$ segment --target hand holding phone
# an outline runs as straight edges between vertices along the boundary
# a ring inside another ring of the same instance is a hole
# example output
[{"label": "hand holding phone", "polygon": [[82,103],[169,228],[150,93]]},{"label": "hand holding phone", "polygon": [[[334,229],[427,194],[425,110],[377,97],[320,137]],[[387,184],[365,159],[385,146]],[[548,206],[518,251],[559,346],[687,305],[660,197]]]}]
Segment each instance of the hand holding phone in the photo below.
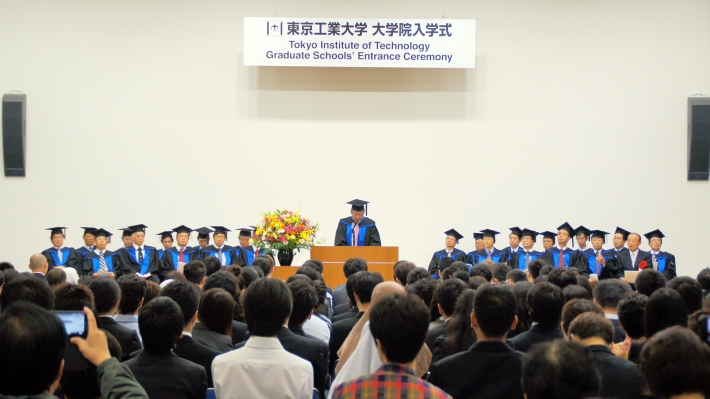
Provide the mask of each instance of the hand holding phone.
[{"label": "hand holding phone", "polygon": [[86,337],[87,329],[87,320],[83,311],[53,311],[54,314],[63,322],[67,336],[71,338],[77,336],[84,338]]},{"label": "hand holding phone", "polygon": [[85,339],[77,336],[70,339],[70,342],[77,345],[83,356],[92,363],[98,367],[103,362],[111,358],[105,333],[97,328],[96,320],[92,311],[85,307],[83,312],[86,318],[88,330]]}]

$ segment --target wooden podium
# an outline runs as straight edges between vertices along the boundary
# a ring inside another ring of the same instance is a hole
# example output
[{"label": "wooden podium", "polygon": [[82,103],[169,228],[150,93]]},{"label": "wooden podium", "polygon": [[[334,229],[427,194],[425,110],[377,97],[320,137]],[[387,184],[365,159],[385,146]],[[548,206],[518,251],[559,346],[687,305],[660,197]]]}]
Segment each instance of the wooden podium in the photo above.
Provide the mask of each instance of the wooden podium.
[{"label": "wooden podium", "polygon": [[[368,264],[368,271],[376,271],[380,273],[385,281],[393,281],[393,265],[399,260],[398,247],[390,247],[368,246],[361,247],[343,246],[315,246],[310,249],[310,259],[318,259],[323,262],[324,268],[323,276],[328,286],[332,288],[344,284],[347,280],[343,272],[343,265],[348,258],[359,257],[365,259]],[[274,267],[273,277],[285,280],[296,272],[298,267],[291,266],[281,267]]]}]

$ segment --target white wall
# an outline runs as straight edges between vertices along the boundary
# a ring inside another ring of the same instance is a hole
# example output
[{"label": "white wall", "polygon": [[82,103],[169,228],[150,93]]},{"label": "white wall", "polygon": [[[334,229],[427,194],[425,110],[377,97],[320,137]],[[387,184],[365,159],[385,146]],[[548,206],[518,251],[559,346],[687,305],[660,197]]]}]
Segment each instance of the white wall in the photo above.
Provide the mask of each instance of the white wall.
[{"label": "white wall", "polygon": [[[466,235],[460,246],[468,252],[473,248],[472,231],[486,228],[529,227],[543,232],[564,222],[612,231],[618,225],[642,233],[659,228],[667,235],[663,248],[676,254],[681,274],[693,275],[707,265],[707,228],[710,224],[710,184],[686,181],[687,96],[697,92],[710,93],[710,4],[707,0],[529,1],[328,1],[4,0],[0,4],[0,93],[18,89],[28,94],[27,178],[0,178],[0,258],[24,267],[31,255],[50,246],[46,226],[69,225],[68,245],[80,246],[81,225],[111,229],[144,222],[150,227],[148,244],[159,245],[155,233],[183,224],[194,227],[215,224],[237,227],[256,223],[259,211],[295,207],[321,224],[321,235],[332,245],[337,219],[348,215],[347,201],[354,198],[371,200],[370,216],[377,221],[385,245],[400,246],[400,256],[426,267],[432,252],[443,247],[443,231],[453,227]],[[477,20],[476,70],[428,70],[268,68],[242,67],[242,17],[276,15],[292,17],[471,18]]]}]

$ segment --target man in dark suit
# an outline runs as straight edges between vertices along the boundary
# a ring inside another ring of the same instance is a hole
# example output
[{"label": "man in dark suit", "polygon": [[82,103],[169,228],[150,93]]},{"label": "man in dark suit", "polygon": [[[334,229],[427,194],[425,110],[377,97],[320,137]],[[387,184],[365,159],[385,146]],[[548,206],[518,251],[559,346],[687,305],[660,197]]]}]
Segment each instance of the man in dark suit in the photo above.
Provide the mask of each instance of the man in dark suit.
[{"label": "man in dark suit", "polygon": [[45,282],[47,281],[46,275],[49,271],[49,267],[47,259],[44,255],[40,254],[35,254],[31,256],[30,261],[28,267],[32,272],[33,276],[34,276]]},{"label": "man in dark suit", "polygon": [[434,294],[434,297],[438,304],[439,313],[443,316],[444,323],[429,329],[427,336],[425,341],[429,349],[433,352],[437,338],[445,334],[450,320],[453,315],[455,305],[458,298],[466,289],[469,289],[468,285],[456,278],[452,278],[445,281],[438,286]]},{"label": "man in dark suit", "polygon": [[504,342],[509,331],[515,329],[517,322],[515,298],[510,290],[499,286],[485,284],[478,289],[474,306],[474,311],[471,315],[471,327],[475,330],[478,340],[469,350],[445,358],[433,364],[430,369],[431,373],[429,381],[451,395],[454,399],[469,398],[512,398],[510,399],[523,398],[523,391],[521,383],[521,366],[523,353],[514,350]]},{"label": "man in dark suit", "polygon": [[602,377],[599,397],[612,397],[620,399],[638,399],[643,398],[642,391],[644,384],[642,377],[636,365],[632,362],[614,355],[610,349],[614,335],[614,327],[609,320],[599,315],[591,313],[584,313],[574,319],[569,328],[569,336],[572,341],[579,342],[588,348],[594,361],[598,366]]},{"label": "man in dark suit", "polygon": [[[238,284],[234,275],[226,271],[219,271],[208,276],[203,285],[202,292],[206,291],[212,288],[221,288],[231,294],[235,300],[239,300],[237,296]],[[232,345],[245,341],[248,329],[245,323],[234,320],[232,322],[232,332],[231,336],[232,340]],[[197,328],[204,331],[204,327],[199,323]]]},{"label": "man in dark suit", "polygon": [[208,387],[213,387],[211,367],[213,361],[221,352],[195,342],[192,337],[192,333],[197,319],[197,311],[199,303],[199,289],[193,283],[180,281],[175,281],[162,289],[160,295],[166,297],[173,299],[178,305],[182,311],[184,324],[182,335],[178,339],[175,347],[173,351],[176,355],[184,359],[191,361],[204,367],[207,373]]},{"label": "man in dark suit", "polygon": [[[332,294],[334,305],[334,315],[338,315],[348,310],[348,300],[349,296],[346,289],[346,284],[335,287]],[[365,260],[361,258],[350,258],[343,264],[343,272],[347,280],[349,280],[351,276],[360,271],[367,271],[367,264]],[[336,312],[337,306],[341,306]],[[344,308],[340,305],[345,305]]]},{"label": "man in dark suit", "polygon": [[651,253],[639,249],[641,241],[641,236],[637,233],[631,233],[628,235],[627,244],[628,250],[619,254],[619,258],[621,258],[623,269],[620,273],[619,277],[622,281],[626,281],[623,274],[624,271],[629,270],[636,271],[645,269],[646,267],[653,268],[653,262]]},{"label": "man in dark suit", "polygon": [[108,278],[100,278],[94,280],[89,285],[89,289],[93,292],[95,307],[97,312],[103,329],[109,332],[116,338],[120,345],[122,350],[122,361],[127,360],[131,353],[141,349],[142,346],[137,332],[121,325],[114,320],[113,316],[117,311],[120,301],[120,288],[114,279]]},{"label": "man in dark suit", "polygon": [[619,343],[624,341],[626,337],[626,333],[621,327],[618,319],[617,306],[626,294],[632,292],[631,287],[627,283],[614,279],[608,279],[598,282],[594,289],[594,302],[602,308],[606,318],[612,322],[615,331],[613,341],[613,343]]},{"label": "man in dark suit", "polygon": [[[353,286],[354,282],[353,273],[348,279],[345,285],[344,285],[347,296],[347,300],[343,303],[334,306],[334,309],[332,321],[333,323],[344,319],[349,318],[356,316],[359,311],[357,307],[354,295]],[[334,293],[335,296],[335,290]]]},{"label": "man in dark suit", "polygon": [[555,285],[547,282],[543,282],[535,284],[528,294],[527,298],[530,308],[531,317],[534,324],[529,330],[512,338],[511,341],[515,349],[522,352],[527,352],[535,345],[542,342],[546,342],[565,338],[560,328],[561,315],[564,304],[564,297],[561,289]]},{"label": "man in dark suit", "polygon": [[184,319],[179,306],[172,299],[165,297],[159,297],[152,300],[140,310],[138,321],[144,347],[144,351],[136,357],[123,363],[131,370],[133,374],[146,391],[151,399],[200,398],[205,398],[207,389],[207,374],[204,367],[175,355],[172,350],[183,331]]},{"label": "man in dark suit", "polygon": [[325,364],[329,364],[329,348],[327,343],[311,335],[306,334],[303,328],[303,324],[312,317],[314,308],[318,305],[318,297],[316,291],[315,283],[306,276],[297,274],[289,278],[287,285],[290,289],[293,303],[293,307],[288,324],[288,329],[293,333],[300,336],[315,339],[318,341],[321,350],[324,355]]}]

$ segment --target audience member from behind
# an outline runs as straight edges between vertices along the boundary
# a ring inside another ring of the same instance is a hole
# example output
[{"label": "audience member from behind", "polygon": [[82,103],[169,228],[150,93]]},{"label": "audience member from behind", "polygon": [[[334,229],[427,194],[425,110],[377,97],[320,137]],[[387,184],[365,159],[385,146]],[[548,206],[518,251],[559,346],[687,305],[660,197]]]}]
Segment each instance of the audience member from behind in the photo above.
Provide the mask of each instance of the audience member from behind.
[{"label": "audience member from behind", "polygon": [[617,306],[627,293],[632,293],[631,287],[627,283],[614,279],[608,279],[598,282],[594,289],[594,302],[600,306],[604,312],[606,317],[610,319],[615,328],[614,343],[619,343],[625,341],[626,334],[620,326],[618,318]]},{"label": "audience member from behind", "polygon": [[184,266],[183,271],[185,279],[199,288],[202,289],[204,285],[206,277],[206,273],[207,269],[203,261],[197,260],[192,260]]},{"label": "audience member from behind", "polygon": [[46,280],[49,286],[54,289],[61,284],[66,283],[66,274],[63,269],[58,268],[54,268],[46,274]]},{"label": "audience member from behind", "polygon": [[542,282],[533,285],[532,289],[528,293],[527,300],[533,324],[529,330],[512,338],[511,341],[515,349],[523,352],[527,352],[535,345],[540,343],[564,338],[563,334],[560,328],[560,322],[564,299],[561,289],[557,286],[548,282]]},{"label": "audience member from behind", "polygon": [[114,316],[114,320],[121,325],[132,330],[137,332],[139,339],[141,338],[138,326],[138,313],[144,302],[144,298],[147,291],[147,285],[145,280],[135,275],[126,275],[121,277],[117,280],[120,290],[121,296],[118,309],[119,313]]},{"label": "audience member from behind", "polygon": [[114,318],[119,306],[121,293],[118,283],[114,279],[106,278],[99,278],[92,282],[89,287],[94,296],[94,301],[96,310],[103,329],[112,334],[118,342],[121,348],[122,355],[120,360],[124,361],[128,359],[131,353],[140,350],[142,346],[137,332],[116,322]]},{"label": "audience member from behind", "polygon": [[470,319],[471,325],[479,339],[466,351],[452,355],[433,364],[430,369],[431,373],[429,381],[441,388],[455,398],[523,398],[521,382],[521,363],[523,354],[511,348],[505,342],[507,334],[516,327],[517,320],[515,299],[511,291],[503,287],[492,285],[484,285],[477,290]]},{"label": "audience member from behind", "polygon": [[[350,258],[344,263],[343,268],[343,272],[346,279],[349,279],[353,275],[361,271],[367,271],[367,264],[365,260],[361,258]],[[345,284],[341,284],[343,285],[338,286],[333,289],[333,294],[334,307],[348,302],[348,298],[346,290]],[[340,314],[339,312],[334,314]]]},{"label": "audience member from behind", "polygon": [[199,304],[199,290],[193,283],[187,282],[174,282],[161,290],[161,296],[170,298],[176,302],[182,312],[184,325],[182,329],[182,335],[177,339],[173,352],[179,357],[200,365],[205,368],[207,375],[207,381],[208,387],[213,387],[211,368],[214,358],[220,354],[220,352],[211,348],[202,345],[194,341],[192,337],[192,333],[197,320],[197,312]]},{"label": "audience member from behind", "polygon": [[194,341],[208,347],[221,353],[231,351],[233,347],[232,332],[232,319],[234,311],[235,303],[231,294],[220,288],[212,288],[205,291],[202,295],[199,301],[198,316],[198,322],[195,326],[192,333]]},{"label": "audience member from behind", "polygon": [[435,362],[453,354],[465,351],[476,341],[476,335],[470,323],[470,315],[473,310],[473,304],[475,296],[475,291],[467,289],[458,298],[451,320],[448,324],[446,334],[438,337],[434,346],[432,357],[432,362]]},{"label": "audience member from behind", "polygon": [[357,278],[361,272],[358,272],[348,277],[345,286],[345,290],[348,297],[348,301],[344,303],[337,305],[334,309],[334,316],[331,322],[336,322],[347,318],[351,318],[356,316],[359,312],[355,299],[354,294],[354,283]]},{"label": "audience member from behind", "polygon": [[383,364],[374,373],[334,386],[333,398],[377,398],[386,399],[393,398],[451,398],[445,392],[433,385],[419,378],[415,371],[415,360],[424,341],[428,328],[429,312],[420,300],[403,295],[391,294],[378,301],[371,309],[369,328],[372,335],[377,344],[377,351]]},{"label": "audience member from behind", "polygon": [[[92,363],[85,361],[78,361],[73,367],[66,361],[60,380],[60,387],[65,399],[97,399],[102,397],[99,384],[97,367]],[[104,331],[107,340],[108,348],[111,357],[119,360],[122,356],[121,348],[117,340],[109,333]],[[69,358],[73,356],[68,354],[70,350],[74,350],[76,354],[75,358],[84,360],[77,347],[73,346],[68,346],[65,354],[65,358]],[[55,392],[57,397],[59,392]]]},{"label": "audience member from behind", "polygon": [[513,270],[509,271],[506,276],[506,280],[508,284],[513,285],[520,282],[528,282],[527,275],[524,271],[516,269]]},{"label": "audience member from behind", "polygon": [[620,326],[626,333],[626,337],[623,342],[613,345],[612,352],[617,356],[628,360],[629,351],[632,344],[645,340],[643,319],[648,297],[644,295],[636,294],[628,294],[619,304],[617,308]]},{"label": "audience member from behind", "polygon": [[205,264],[206,272],[206,276],[209,276],[221,270],[221,264],[218,258],[213,256],[207,256],[201,259],[201,261]]},{"label": "audience member from behind", "polygon": [[445,338],[448,325],[453,315],[455,306],[460,295],[465,291],[469,289],[468,285],[457,279],[449,279],[441,283],[438,287],[435,293],[435,301],[437,302],[438,310],[442,317],[444,323],[430,328],[425,341],[430,350],[434,351],[436,339],[442,336]]},{"label": "audience member from behind", "polygon": [[533,285],[527,281],[516,283],[512,288],[512,292],[516,301],[516,314],[518,321],[515,329],[510,331],[508,334],[508,340],[520,334],[529,330],[532,325],[532,319],[530,315],[530,310],[527,301],[527,296]]},{"label": "audience member from behind", "polygon": [[566,268],[562,268],[553,270],[548,276],[547,281],[558,286],[561,290],[570,285],[576,285],[577,283],[576,275],[570,269]]},{"label": "audience member from behind", "polygon": [[491,269],[487,264],[480,263],[473,266],[470,272],[470,277],[480,276],[484,277],[490,283],[493,277]]},{"label": "audience member from behind", "polygon": [[527,275],[528,273],[528,280],[532,285],[535,281],[540,275],[541,269],[547,264],[543,260],[538,259],[531,262],[528,266]]},{"label": "audience member from behind", "polygon": [[584,313],[593,313],[604,317],[604,314],[600,307],[590,300],[584,299],[572,299],[564,305],[562,312],[561,330],[563,331],[565,338],[569,338],[568,334],[570,325],[576,317]]},{"label": "audience member from behind", "polygon": [[282,281],[275,279],[261,279],[256,281],[245,291],[244,300],[245,315],[251,336],[243,347],[216,357],[212,367],[216,396],[222,398],[238,397],[251,398],[277,398],[281,397],[298,398],[312,398],[314,378],[312,366],[309,362],[286,351],[278,340],[277,335],[289,317],[292,308],[291,295],[287,287]]},{"label": "audience member from behind", "polygon": [[0,307],[4,310],[14,303],[20,301],[27,301],[48,310],[53,310],[55,302],[55,294],[45,282],[33,277],[20,275],[5,285],[0,296]]},{"label": "audience member from behind", "polygon": [[55,290],[55,303],[54,310],[63,311],[83,311],[83,308],[86,307],[95,312],[94,299],[93,293],[85,286],[65,284]]},{"label": "audience member from behind", "polygon": [[35,254],[31,256],[30,261],[28,267],[34,276],[45,282],[47,281],[46,274],[48,273],[49,267],[47,259],[44,255],[40,254]]},{"label": "audience member from behind", "polygon": [[663,399],[679,398],[688,399],[703,399],[710,396],[710,348],[688,329],[680,327],[672,327],[657,334],[650,338],[644,346],[640,356],[640,370],[652,394]]},{"label": "audience member from behind", "polygon": [[491,271],[492,275],[491,283],[498,285],[506,284],[507,282],[506,275],[511,271],[511,267],[505,264],[501,263],[496,263],[491,267]]},{"label": "audience member from behind", "polygon": [[207,382],[207,375],[204,367],[176,356],[172,351],[182,333],[184,324],[184,317],[177,303],[168,297],[157,297],[140,310],[139,317],[139,325],[144,347],[143,352],[136,357],[125,362],[136,378],[146,391],[151,399],[200,398],[206,398]]},{"label": "audience member from behind", "polygon": [[636,293],[641,294],[648,296],[652,295],[655,291],[666,286],[667,281],[663,274],[652,268],[647,268],[638,273],[635,283]]},{"label": "audience member from behind", "polygon": [[417,281],[429,279],[431,277],[426,269],[420,267],[416,267],[411,271],[408,274],[406,278],[406,284],[407,286]]},{"label": "audience member from behind", "polygon": [[685,302],[687,311],[689,316],[696,311],[702,309],[703,296],[702,287],[699,282],[692,278],[685,276],[673,278],[668,284],[668,288],[673,289],[679,293]]},{"label": "audience member from behind", "polygon": [[[244,341],[248,329],[245,323],[237,319],[243,320],[243,307],[241,301],[241,292],[237,278],[232,273],[225,271],[221,271],[212,275],[207,278],[203,287],[203,292],[213,288],[221,288],[228,292],[234,298],[234,312],[232,324],[232,331],[231,336],[233,345]],[[258,268],[253,268],[245,267],[244,270],[261,270]]]},{"label": "audience member from behind", "polygon": [[394,281],[404,286],[408,285],[407,278],[410,272],[416,268],[416,266],[414,263],[404,260],[399,260],[394,266]]},{"label": "audience member from behind", "polygon": [[569,341],[560,340],[541,344],[532,349],[523,359],[522,372],[522,383],[526,399],[575,399],[592,398],[597,395],[601,387],[601,376],[597,364],[583,345]]},{"label": "audience member from behind", "polygon": [[266,258],[261,256],[255,258],[251,266],[261,269],[265,278],[270,278],[273,270],[273,266],[271,262]]},{"label": "audience member from behind", "polygon": [[[643,320],[644,328],[644,334],[647,340],[657,333],[667,328],[674,326],[679,326],[686,327],[688,321],[685,303],[679,293],[669,288],[663,288],[658,290],[648,298],[644,312]],[[627,358],[635,363],[639,362],[641,350],[647,341],[640,340],[631,344]]]},{"label": "audience member from behind", "polygon": [[588,312],[580,315],[574,319],[569,327],[568,334],[571,340],[582,344],[588,348],[592,357],[598,366],[602,379],[599,397],[613,397],[619,399],[628,399],[643,398],[642,391],[644,384],[640,373],[634,363],[616,356],[612,353],[611,349],[614,332],[614,325],[602,315]]},{"label": "audience member from behind", "polygon": [[592,300],[592,296],[588,290],[581,286],[577,285],[567,285],[563,290],[563,294],[566,302],[567,302],[573,299],[585,299]]},{"label": "audience member from behind", "polygon": [[697,276],[697,280],[700,284],[702,288],[703,292],[703,297],[706,298],[710,292],[710,268],[706,268],[701,270]]},{"label": "audience member from behind", "polygon": [[[51,399],[59,384],[62,373],[67,337],[63,323],[53,313],[27,302],[21,302],[5,308],[0,318],[0,342],[13,344],[0,346],[0,395],[4,398],[34,398]],[[98,367],[98,380],[103,398],[121,399],[126,398],[148,398],[146,392],[137,382],[127,367],[111,357],[108,347],[106,335],[98,329],[93,313],[88,309],[84,309],[87,320],[88,334],[86,339],[75,337],[71,339],[86,359]]]}]

